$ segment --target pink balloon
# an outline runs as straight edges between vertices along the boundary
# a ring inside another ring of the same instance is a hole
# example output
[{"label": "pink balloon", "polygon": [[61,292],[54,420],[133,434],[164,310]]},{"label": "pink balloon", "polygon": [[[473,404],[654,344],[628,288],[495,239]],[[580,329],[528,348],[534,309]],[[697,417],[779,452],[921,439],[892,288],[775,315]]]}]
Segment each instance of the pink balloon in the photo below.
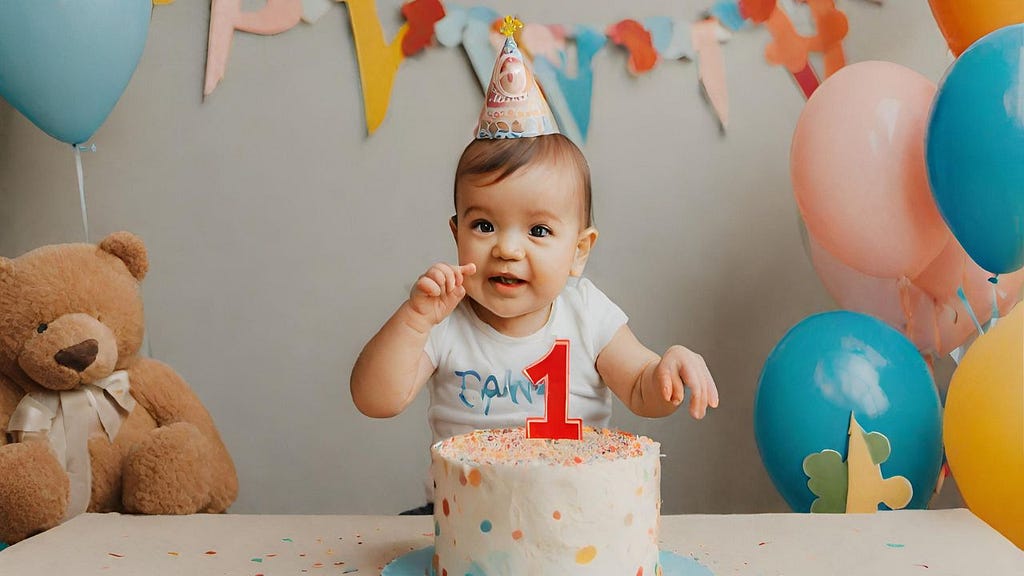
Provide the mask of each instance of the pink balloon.
[{"label": "pink balloon", "polygon": [[919,274],[912,279],[914,285],[920,288],[937,300],[943,300],[954,294],[964,281],[967,263],[970,259],[954,236],[950,235],[946,245],[936,258]]},{"label": "pink balloon", "polygon": [[847,66],[828,78],[810,97],[797,123],[791,147],[791,175],[797,204],[811,234],[831,253],[856,270],[881,278],[915,277],[941,252],[950,234],[935,205],[927,181],[924,146],[930,108],[937,86],[917,72],[889,62],[868,61]]},{"label": "pink balloon", "polygon": [[[869,314],[878,318],[900,331],[912,341],[922,354],[935,356],[947,354],[967,341],[978,331],[966,307],[955,293],[944,299],[936,299],[909,281],[874,277],[855,270],[828,252],[815,237],[809,236],[808,243],[812,262],[826,289],[840,308]],[[964,275],[964,291],[980,323],[985,324],[991,318],[993,297],[998,304],[1001,315],[1006,314],[1021,297],[1021,290],[1024,285],[1024,270],[1001,276],[995,290],[987,279],[991,276],[969,260],[967,271]]]}]

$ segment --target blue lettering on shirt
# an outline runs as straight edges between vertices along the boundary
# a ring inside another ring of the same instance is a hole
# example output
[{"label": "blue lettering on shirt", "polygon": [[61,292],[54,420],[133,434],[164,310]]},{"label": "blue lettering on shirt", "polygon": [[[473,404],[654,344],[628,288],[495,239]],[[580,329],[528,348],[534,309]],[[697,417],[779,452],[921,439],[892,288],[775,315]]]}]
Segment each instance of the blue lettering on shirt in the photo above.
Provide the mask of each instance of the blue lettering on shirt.
[{"label": "blue lettering on shirt", "polygon": [[[501,380],[496,374],[487,374],[485,378],[479,372],[472,370],[461,371],[457,370],[453,374],[460,379],[460,390],[458,396],[461,403],[468,408],[476,408],[475,404],[471,403],[467,397],[467,390],[473,397],[475,392],[483,403],[482,410],[484,415],[489,415],[491,405],[495,398],[500,399],[506,398],[516,405],[521,403],[520,399],[529,404],[534,404],[534,390],[539,398],[545,395],[545,385],[536,386],[526,378],[519,377],[513,378],[511,370],[505,370]],[[479,388],[475,389],[473,380]]]}]

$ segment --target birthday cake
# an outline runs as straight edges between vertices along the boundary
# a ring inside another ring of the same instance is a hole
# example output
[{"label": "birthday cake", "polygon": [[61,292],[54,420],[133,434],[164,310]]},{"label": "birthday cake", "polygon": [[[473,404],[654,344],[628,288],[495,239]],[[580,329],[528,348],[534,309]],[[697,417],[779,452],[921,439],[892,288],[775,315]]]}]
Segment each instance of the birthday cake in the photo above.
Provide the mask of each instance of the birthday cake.
[{"label": "birthday cake", "polygon": [[660,573],[658,544],[660,509],[660,444],[648,438],[604,429],[584,428],[581,440],[526,439],[524,427],[476,431],[444,440],[432,446],[432,473],[435,484],[435,552],[432,569],[438,576],[601,575],[617,576],[654,575]]}]

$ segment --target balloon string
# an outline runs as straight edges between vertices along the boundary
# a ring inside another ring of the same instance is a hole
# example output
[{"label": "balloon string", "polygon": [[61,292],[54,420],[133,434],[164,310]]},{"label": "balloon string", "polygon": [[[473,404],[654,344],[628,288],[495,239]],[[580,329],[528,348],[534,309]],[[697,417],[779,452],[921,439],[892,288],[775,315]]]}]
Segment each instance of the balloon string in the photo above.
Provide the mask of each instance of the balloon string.
[{"label": "balloon string", "polygon": [[991,304],[992,308],[991,319],[989,325],[989,329],[995,326],[999,318],[1000,314],[998,298],[998,274],[989,279],[991,286],[992,300]]},{"label": "balloon string", "polygon": [[[85,194],[83,170],[81,156],[82,147],[79,145],[73,145],[76,165],[81,212],[85,238],[85,242],[89,243],[89,228]],[[93,145],[92,150],[95,150],[95,145]]]},{"label": "balloon string", "polygon": [[979,335],[983,334],[984,331],[972,307],[965,294],[962,285],[957,290],[957,295],[964,305],[969,316],[973,322]]},{"label": "balloon string", "polygon": [[914,327],[913,313],[910,301],[910,279],[903,277],[896,281],[899,293],[901,307],[906,319],[906,335],[908,339],[913,339]]}]

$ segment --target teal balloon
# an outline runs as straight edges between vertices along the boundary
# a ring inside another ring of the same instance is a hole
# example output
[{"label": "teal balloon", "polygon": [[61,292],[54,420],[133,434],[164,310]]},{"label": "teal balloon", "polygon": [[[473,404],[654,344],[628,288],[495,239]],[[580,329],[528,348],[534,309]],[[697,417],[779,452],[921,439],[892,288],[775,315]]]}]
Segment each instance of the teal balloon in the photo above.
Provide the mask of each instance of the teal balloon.
[{"label": "teal balloon", "polygon": [[940,86],[931,113],[926,139],[926,152],[929,181],[940,212],[963,248],[980,267],[992,273],[1008,273],[1024,267],[1024,23],[999,29],[977,40],[952,64]]},{"label": "teal balloon", "polygon": [[763,367],[755,397],[754,426],[758,451],[772,481],[789,506],[796,512],[808,512],[816,496],[808,487],[802,464],[807,456],[831,448],[846,460],[851,412],[865,432],[879,432],[887,437],[892,448],[888,459],[880,464],[883,477],[902,476],[911,482],[914,494],[907,508],[925,509],[934,489],[942,463],[941,403],[929,370],[913,344],[893,328],[870,316],[844,310],[810,316],[792,328],[773,349]]},{"label": "teal balloon", "polygon": [[0,0],[0,95],[44,132],[63,142],[77,144],[87,141],[105,120],[127,86],[145,47],[153,0]]}]

